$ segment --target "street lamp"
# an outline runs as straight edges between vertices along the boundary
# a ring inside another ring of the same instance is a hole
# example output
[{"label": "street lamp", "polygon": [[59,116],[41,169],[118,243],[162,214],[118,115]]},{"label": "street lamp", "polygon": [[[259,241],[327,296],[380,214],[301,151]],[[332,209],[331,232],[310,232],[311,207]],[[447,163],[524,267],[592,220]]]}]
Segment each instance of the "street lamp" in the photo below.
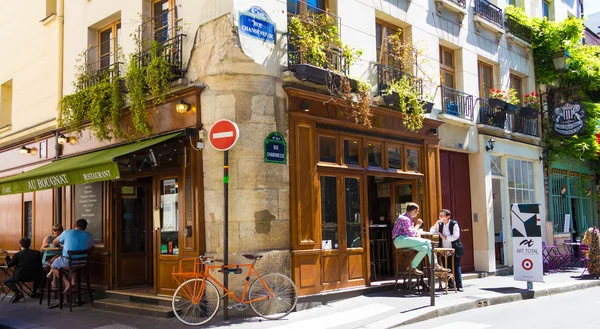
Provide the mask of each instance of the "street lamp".
[{"label": "street lamp", "polygon": [[553,62],[554,66],[557,71],[562,72],[567,71],[568,67],[567,59],[571,57],[567,50],[561,49],[560,51],[556,52],[553,56]]}]

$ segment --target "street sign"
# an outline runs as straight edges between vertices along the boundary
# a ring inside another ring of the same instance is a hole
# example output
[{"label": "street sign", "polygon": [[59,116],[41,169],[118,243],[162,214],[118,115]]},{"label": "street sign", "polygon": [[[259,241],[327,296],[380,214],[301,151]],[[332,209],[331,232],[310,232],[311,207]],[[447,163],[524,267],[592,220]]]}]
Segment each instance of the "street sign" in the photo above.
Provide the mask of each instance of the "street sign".
[{"label": "street sign", "polygon": [[286,164],[286,142],[284,137],[280,133],[276,132],[271,132],[265,140],[264,153],[264,161],[270,163]]},{"label": "street sign", "polygon": [[514,280],[532,282],[543,282],[543,265],[541,224],[539,220],[539,204],[511,204],[511,211],[512,229],[514,272]]},{"label": "street sign", "polygon": [[236,143],[239,137],[239,128],[234,122],[224,119],[216,122],[211,128],[209,134],[209,140],[211,144],[216,150],[221,151],[226,151],[232,148]]}]

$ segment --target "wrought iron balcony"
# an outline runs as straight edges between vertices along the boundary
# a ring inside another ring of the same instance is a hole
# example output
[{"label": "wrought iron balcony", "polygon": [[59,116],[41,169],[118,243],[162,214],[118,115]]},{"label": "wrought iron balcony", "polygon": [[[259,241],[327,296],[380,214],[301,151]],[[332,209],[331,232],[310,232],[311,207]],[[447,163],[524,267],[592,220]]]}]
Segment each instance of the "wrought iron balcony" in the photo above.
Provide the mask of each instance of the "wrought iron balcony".
[{"label": "wrought iron balcony", "polygon": [[[323,64],[313,63],[308,59],[304,56],[302,52],[297,50],[288,50],[288,70],[295,72],[296,70],[296,66],[302,64],[308,64],[320,67],[324,69],[330,70],[342,73],[347,75],[349,67],[348,66],[345,59],[340,50],[334,48],[330,48],[325,50],[326,54],[326,62]],[[293,49],[292,47],[288,47],[289,49]]]},{"label": "wrought iron balcony", "polygon": [[445,1],[453,3],[463,8],[466,8],[466,0],[443,0]]},{"label": "wrought iron balcony", "polygon": [[504,28],[503,21],[503,11],[499,8],[493,4],[488,1],[484,0],[475,0],[475,13],[481,16],[486,19],[486,20],[495,24],[501,28]]},{"label": "wrought iron balcony", "polygon": [[89,48],[85,52],[85,73],[78,77],[77,85],[78,89],[81,89],[93,86],[104,81],[112,81],[112,78],[121,77],[123,73],[122,67],[123,63],[119,61],[120,54],[118,53],[117,40],[115,39],[110,39],[94,47]]},{"label": "wrought iron balcony", "polygon": [[478,98],[479,108],[479,123],[482,124],[499,128],[504,129],[510,126],[510,116],[507,115],[506,111],[501,110],[490,106],[487,99]]},{"label": "wrought iron balcony", "polygon": [[506,17],[505,24],[506,28],[510,33],[527,42],[530,43],[532,42],[532,29],[527,26],[519,22],[516,18],[512,16],[507,14]]},{"label": "wrought iron balcony", "polygon": [[442,113],[444,114],[453,115],[462,118],[467,119],[472,121],[474,117],[474,107],[473,96],[468,94],[445,86],[441,86],[442,106]]},{"label": "wrought iron balcony", "polygon": [[[181,78],[185,75],[185,71],[183,67],[183,38],[187,35],[183,34],[179,34],[156,45],[157,47],[157,55],[166,59],[170,67],[172,81]],[[143,67],[148,66],[152,59],[152,49],[150,48],[134,55],[135,62]]]},{"label": "wrought iron balcony", "polygon": [[412,86],[416,89],[422,100],[423,96],[423,83],[422,79],[412,76],[408,75],[402,70],[398,68],[391,66],[385,65],[380,63],[376,65],[377,69],[378,83],[377,85],[378,89],[378,95],[384,95],[392,84],[396,81],[399,81],[403,76],[408,76]]},{"label": "wrought iron balcony", "polygon": [[513,115],[513,126],[511,131],[531,136],[539,137],[539,131],[538,122],[537,118],[525,118],[518,115]]}]

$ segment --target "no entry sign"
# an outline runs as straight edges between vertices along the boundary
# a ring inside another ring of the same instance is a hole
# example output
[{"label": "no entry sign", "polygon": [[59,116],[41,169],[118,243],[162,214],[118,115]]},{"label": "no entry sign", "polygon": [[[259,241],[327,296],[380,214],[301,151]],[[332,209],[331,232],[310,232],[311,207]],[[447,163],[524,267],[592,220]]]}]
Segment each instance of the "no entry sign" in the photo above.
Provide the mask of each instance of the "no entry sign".
[{"label": "no entry sign", "polygon": [[234,122],[227,120],[223,119],[216,122],[211,128],[209,134],[209,140],[212,146],[217,150],[222,151],[226,151],[230,149],[234,146],[237,141],[239,137],[239,131],[238,127]]}]

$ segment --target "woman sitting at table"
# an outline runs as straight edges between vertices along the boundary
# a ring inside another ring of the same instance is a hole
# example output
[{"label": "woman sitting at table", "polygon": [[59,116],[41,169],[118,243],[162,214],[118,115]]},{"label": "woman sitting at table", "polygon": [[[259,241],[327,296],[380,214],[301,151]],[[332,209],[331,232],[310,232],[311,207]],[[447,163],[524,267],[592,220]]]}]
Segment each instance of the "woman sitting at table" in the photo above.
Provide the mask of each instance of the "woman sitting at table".
[{"label": "woman sitting at table", "polygon": [[60,224],[55,224],[52,229],[52,234],[44,238],[40,251],[43,252],[42,259],[42,263],[45,267],[49,267],[51,264],[51,260],[60,255],[61,255],[60,245],[56,245],[52,244],[55,239],[63,232],[63,226]]},{"label": "woman sitting at table", "polygon": [[[460,264],[460,258],[465,252],[464,248],[459,239],[460,237],[460,231],[458,223],[450,218],[451,212],[446,209],[442,209],[439,214],[439,219],[430,229],[430,233],[438,233],[440,240],[440,246],[444,248],[451,248],[455,250],[454,255],[454,261],[455,271],[454,275],[456,283],[457,290],[461,292],[463,291],[462,280],[462,276]],[[450,283],[448,288],[454,288],[454,282],[451,286]],[[449,267],[450,264],[443,264],[444,266]]]}]

